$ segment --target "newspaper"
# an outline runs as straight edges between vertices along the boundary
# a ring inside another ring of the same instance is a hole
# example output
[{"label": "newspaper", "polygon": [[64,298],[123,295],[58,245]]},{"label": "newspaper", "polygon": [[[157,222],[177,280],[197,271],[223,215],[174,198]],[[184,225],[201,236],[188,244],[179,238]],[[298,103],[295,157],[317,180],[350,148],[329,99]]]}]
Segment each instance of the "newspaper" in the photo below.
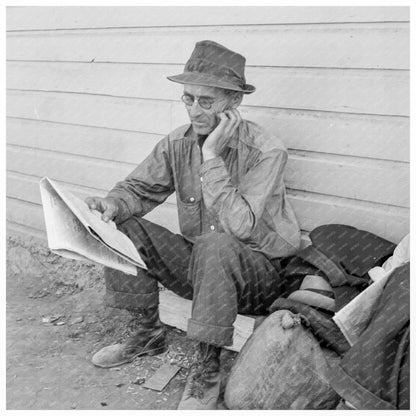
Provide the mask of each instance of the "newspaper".
[{"label": "newspaper", "polygon": [[386,273],[357,296],[335,314],[332,318],[339,328],[350,345],[352,346],[356,343],[367,326],[372,314],[374,311],[374,306],[382,293],[385,285],[392,271]]},{"label": "newspaper", "polygon": [[132,241],[124,234],[116,228],[114,222],[110,221],[106,223],[101,218],[101,213],[90,210],[86,203],[54,181],[46,177],[40,180],[40,188],[49,248],[55,253],[64,257],[79,260],[89,260],[132,275],[137,275],[137,267],[147,269],[146,265],[140,256]]},{"label": "newspaper", "polygon": [[410,234],[407,234],[399,243],[396,247],[393,254],[383,263],[382,267],[378,266],[371,268],[368,273],[373,282],[372,284],[336,313],[332,319],[336,323],[351,346],[355,344],[367,326],[371,318],[375,306],[383,291],[388,279],[394,270],[399,267],[410,261]]}]

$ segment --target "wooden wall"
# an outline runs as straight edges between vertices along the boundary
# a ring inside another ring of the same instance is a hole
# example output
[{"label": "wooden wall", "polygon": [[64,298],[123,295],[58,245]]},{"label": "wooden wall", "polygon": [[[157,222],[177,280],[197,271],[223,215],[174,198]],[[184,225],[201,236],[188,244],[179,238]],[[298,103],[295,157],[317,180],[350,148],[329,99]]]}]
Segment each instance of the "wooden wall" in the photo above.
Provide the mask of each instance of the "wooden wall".
[{"label": "wooden wall", "polygon": [[[257,92],[245,98],[241,111],[245,118],[258,122],[278,135],[288,147],[290,155],[286,175],[288,192],[302,229],[306,232],[323,223],[345,223],[371,231],[396,242],[408,232],[409,224],[409,11],[407,7],[325,7],[180,8],[150,7],[8,7],[7,13],[7,228],[44,237],[44,224],[38,187],[39,178],[46,176],[56,179],[81,196],[102,195],[117,181],[125,177],[147,154],[158,140],[175,127],[188,121],[180,98],[181,86],[168,81],[165,76],[180,73],[196,42],[205,39],[214,40],[245,55],[247,59],[246,79],[257,87]],[[174,196],[147,217],[177,231],[175,201]]]}]

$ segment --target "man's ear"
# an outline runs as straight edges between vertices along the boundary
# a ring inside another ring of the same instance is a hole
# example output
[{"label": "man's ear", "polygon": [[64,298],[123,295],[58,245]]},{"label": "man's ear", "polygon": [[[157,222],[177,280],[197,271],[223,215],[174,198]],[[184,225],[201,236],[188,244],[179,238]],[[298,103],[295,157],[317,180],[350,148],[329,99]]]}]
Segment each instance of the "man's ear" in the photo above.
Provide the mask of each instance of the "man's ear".
[{"label": "man's ear", "polygon": [[241,103],[243,98],[243,93],[240,93],[238,92],[234,94],[230,104],[232,109],[236,109]]}]

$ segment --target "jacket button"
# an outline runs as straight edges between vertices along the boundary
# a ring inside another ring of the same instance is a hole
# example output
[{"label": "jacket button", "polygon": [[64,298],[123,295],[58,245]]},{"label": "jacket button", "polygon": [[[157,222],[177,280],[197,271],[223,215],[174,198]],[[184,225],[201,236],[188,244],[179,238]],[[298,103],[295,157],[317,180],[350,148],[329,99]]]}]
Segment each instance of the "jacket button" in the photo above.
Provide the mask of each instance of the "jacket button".
[{"label": "jacket button", "polygon": [[195,198],[193,197],[191,197],[189,198],[190,202],[194,202],[195,200]]}]

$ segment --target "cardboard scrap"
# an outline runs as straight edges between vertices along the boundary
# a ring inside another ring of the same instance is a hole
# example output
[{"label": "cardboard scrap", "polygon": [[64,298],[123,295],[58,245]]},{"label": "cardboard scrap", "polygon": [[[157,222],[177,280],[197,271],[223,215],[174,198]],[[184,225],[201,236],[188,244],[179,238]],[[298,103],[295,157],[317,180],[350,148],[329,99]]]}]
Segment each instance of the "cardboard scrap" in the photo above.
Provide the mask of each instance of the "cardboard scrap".
[{"label": "cardboard scrap", "polygon": [[163,364],[142,386],[146,388],[158,391],[162,391],[169,382],[176,374],[180,370],[179,366],[167,364]]}]

